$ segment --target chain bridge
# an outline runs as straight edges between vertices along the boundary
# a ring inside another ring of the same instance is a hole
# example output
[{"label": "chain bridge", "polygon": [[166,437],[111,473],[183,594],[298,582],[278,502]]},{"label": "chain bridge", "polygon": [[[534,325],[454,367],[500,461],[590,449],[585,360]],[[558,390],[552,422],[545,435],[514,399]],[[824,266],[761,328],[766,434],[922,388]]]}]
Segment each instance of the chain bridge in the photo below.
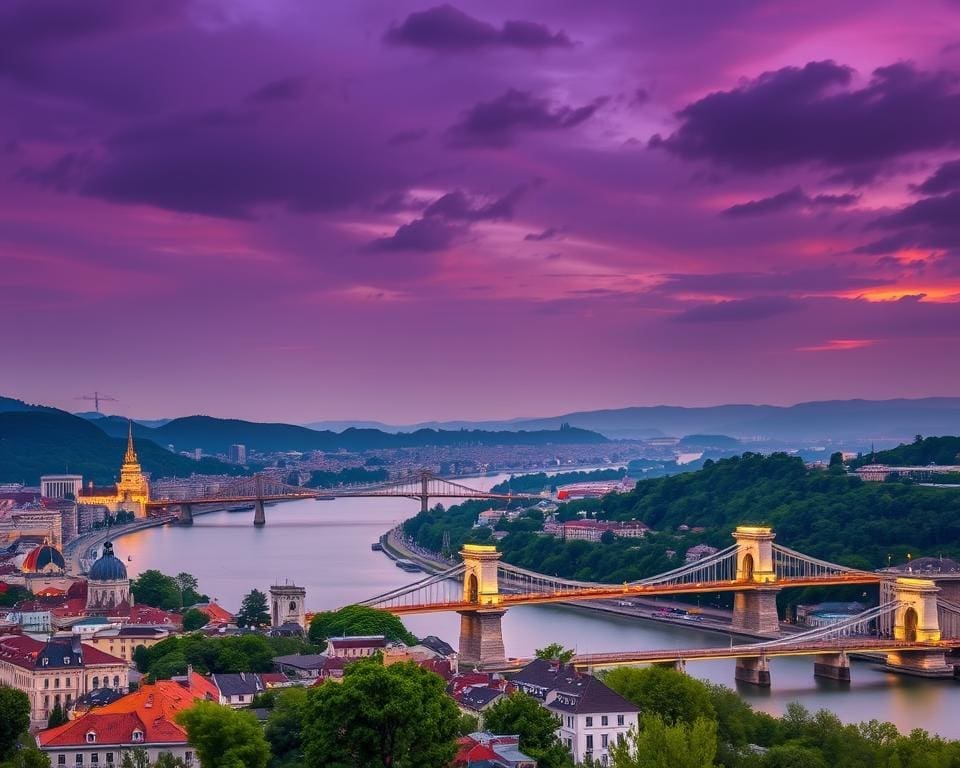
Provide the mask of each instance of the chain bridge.
[{"label": "chain bridge", "polygon": [[[936,599],[939,588],[931,581],[855,569],[820,560],[775,543],[772,528],[740,525],[733,534],[735,544],[701,560],[646,579],[614,585],[554,577],[503,563],[495,546],[465,544],[460,553],[462,562],[444,571],[360,603],[401,615],[453,610],[461,615],[460,663],[490,669],[508,669],[524,660],[507,660],[501,630],[502,615],[511,607],[535,604],[727,592],[734,594],[732,631],[771,640],[726,648],[628,652],[575,656],[574,663],[583,667],[631,663],[685,663],[688,659],[737,658],[737,679],[762,685],[769,684],[768,657],[787,655],[815,655],[817,672],[842,679],[849,675],[848,652],[883,654],[890,669],[927,676],[953,675],[953,667],[946,662],[944,652],[960,646],[960,640],[942,638],[941,619],[950,626],[953,638],[960,638],[960,606]],[[841,623],[782,638],[775,597],[783,588],[880,584],[881,605]]]},{"label": "chain bridge", "polygon": [[508,503],[515,500],[541,500],[541,496],[529,494],[495,493],[480,490],[439,477],[427,470],[421,470],[417,474],[381,484],[328,489],[312,489],[288,484],[260,474],[243,478],[222,486],[214,493],[183,499],[151,499],[146,505],[153,509],[179,508],[179,522],[192,524],[194,507],[204,505],[254,503],[254,525],[262,526],[266,524],[265,503],[307,499],[332,498],[411,498],[420,500],[422,512],[429,509],[429,499],[494,499]]}]

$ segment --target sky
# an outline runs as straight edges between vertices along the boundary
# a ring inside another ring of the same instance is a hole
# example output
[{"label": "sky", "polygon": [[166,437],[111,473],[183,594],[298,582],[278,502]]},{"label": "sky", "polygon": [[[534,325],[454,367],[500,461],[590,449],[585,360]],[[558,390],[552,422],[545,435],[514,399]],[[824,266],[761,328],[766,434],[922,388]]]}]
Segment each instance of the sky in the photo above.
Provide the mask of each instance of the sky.
[{"label": "sky", "polygon": [[199,413],[262,420],[377,419],[390,422],[547,415],[578,409],[660,404],[785,403],[849,397],[882,398],[960,395],[960,1],[755,0],[424,2],[237,0],[8,0],[0,15],[0,393],[79,411],[89,405],[73,398],[97,390],[118,398],[103,409],[147,419]]}]

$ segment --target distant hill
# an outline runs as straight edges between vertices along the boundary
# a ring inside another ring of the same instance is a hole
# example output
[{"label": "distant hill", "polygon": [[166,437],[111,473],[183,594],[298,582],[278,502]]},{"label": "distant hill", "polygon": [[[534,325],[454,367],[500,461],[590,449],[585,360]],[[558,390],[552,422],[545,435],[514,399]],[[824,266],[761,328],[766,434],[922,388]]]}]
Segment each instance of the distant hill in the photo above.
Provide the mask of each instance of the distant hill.
[{"label": "distant hill", "polygon": [[[225,453],[231,444],[244,444],[250,449],[266,452],[285,451],[357,451],[411,447],[474,444],[501,445],[591,444],[607,442],[607,438],[594,432],[576,428],[530,431],[443,431],[423,429],[407,433],[387,433],[379,430],[350,428],[338,433],[279,423],[262,423],[202,416],[191,416],[173,420],[157,428],[151,428],[138,424],[134,424],[134,434],[164,445],[173,444],[177,450],[199,449],[213,453]],[[109,434],[119,437],[127,434],[127,420],[110,417],[93,422]]]},{"label": "distant hill", "polygon": [[58,410],[47,406],[30,404],[18,399],[0,396],[0,412],[15,412],[38,411],[43,411],[52,412]]},{"label": "distant hill", "polygon": [[891,466],[925,466],[929,464],[946,465],[960,465],[960,437],[951,436],[929,437],[907,444],[902,444],[890,450],[878,451],[873,455],[865,454],[859,459],[850,462],[851,467],[857,468],[873,461]]},{"label": "distant hill", "polygon": [[[125,439],[107,435],[92,422],[56,409],[38,410],[10,410],[0,413],[0,482],[23,482],[29,485],[37,485],[42,474],[70,473],[83,474],[85,482],[91,480],[100,485],[115,482],[125,452]],[[155,476],[188,476],[193,473],[240,473],[240,468],[211,459],[198,462],[175,455],[153,442],[139,437],[136,446],[143,469]]]},{"label": "distant hill", "polygon": [[435,422],[407,427],[382,427],[388,431],[426,427],[442,429],[533,430],[557,429],[563,423],[600,433],[612,439],[645,439],[656,437],[700,434],[729,436],[734,438],[772,440],[891,442],[908,440],[918,433],[960,433],[960,398],[939,397],[934,398],[873,401],[859,399],[810,402],[789,406],[735,404],[693,408],[674,406],[633,407],[567,413],[551,417],[469,422]]}]

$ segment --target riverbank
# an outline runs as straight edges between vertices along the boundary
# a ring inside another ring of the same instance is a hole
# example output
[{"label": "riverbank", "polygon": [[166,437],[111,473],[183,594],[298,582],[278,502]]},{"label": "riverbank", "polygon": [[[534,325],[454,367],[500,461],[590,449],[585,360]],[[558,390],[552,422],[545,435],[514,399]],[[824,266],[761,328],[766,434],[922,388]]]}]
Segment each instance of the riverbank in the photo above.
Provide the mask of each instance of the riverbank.
[{"label": "riverbank", "polygon": [[78,575],[83,572],[81,561],[89,557],[91,550],[101,547],[106,541],[115,541],[126,535],[150,528],[165,525],[171,522],[173,518],[168,517],[160,518],[148,517],[128,523],[86,533],[79,536],[64,547],[63,555],[67,566],[67,573]]}]

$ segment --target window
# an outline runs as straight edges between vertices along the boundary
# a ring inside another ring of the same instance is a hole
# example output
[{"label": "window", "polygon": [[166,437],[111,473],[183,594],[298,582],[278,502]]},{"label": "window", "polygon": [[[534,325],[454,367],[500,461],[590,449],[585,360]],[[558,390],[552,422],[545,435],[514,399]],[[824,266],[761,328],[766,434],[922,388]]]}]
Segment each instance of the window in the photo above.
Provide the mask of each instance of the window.
[{"label": "window", "polygon": [[50,698],[47,694],[44,697],[44,709],[49,711],[50,707]]},{"label": "window", "polygon": [[65,665],[69,665],[70,663],[70,658],[69,656],[65,656],[63,659],[64,666]]},{"label": "window", "polygon": [[86,743],[96,743],[96,733],[93,731],[88,731],[86,734]]},{"label": "window", "polygon": [[617,736],[617,742],[618,744],[622,744],[625,740],[625,735],[622,733],[618,733]]},{"label": "window", "polygon": [[586,749],[588,750],[592,750],[593,748],[593,735],[589,733],[586,737]]},{"label": "window", "polygon": [[143,742],[143,732],[139,730],[134,730],[132,733],[132,741],[137,742]]},{"label": "window", "polygon": [[573,717],[571,716],[567,716],[566,721],[567,728],[573,729]]},{"label": "window", "polygon": [[186,751],[184,755],[185,762],[189,763],[188,764],[192,762],[193,758],[193,753],[190,751]]},{"label": "window", "polygon": [[107,752],[105,756],[106,758],[106,763],[110,765],[112,765],[114,761],[114,753],[110,752]]},{"label": "window", "polygon": [[57,757],[57,765],[66,765],[66,755],[64,754],[59,754]]},{"label": "window", "polygon": [[58,676],[54,681],[54,688],[60,688],[60,679]]},{"label": "window", "polygon": [[82,753],[78,753],[75,757],[75,761],[76,765],[82,765],[83,763],[83,755]]},{"label": "window", "polygon": [[44,679],[44,689],[49,689],[50,685],[50,680],[48,679]]},{"label": "window", "polygon": [[617,714],[617,725],[622,727],[625,723],[625,717],[623,714],[619,714],[618,716]]},{"label": "window", "polygon": [[99,688],[99,676],[94,676],[92,682],[92,688],[95,689]]},{"label": "window", "polygon": [[115,689],[119,689],[120,685],[120,680],[119,676],[115,675],[113,679],[113,686]]},{"label": "window", "polygon": [[99,753],[92,753],[90,757],[90,760],[91,764],[99,764]]},{"label": "window", "polygon": [[607,726],[608,724],[608,717],[607,715],[603,715],[602,717],[601,715],[601,726]]},{"label": "window", "polygon": [[585,724],[588,728],[593,726],[593,717],[591,716],[587,716],[586,718],[586,722]]},{"label": "window", "polygon": [[601,747],[605,749],[607,748],[609,743],[608,738],[609,740],[608,734],[602,734],[601,737]]}]

